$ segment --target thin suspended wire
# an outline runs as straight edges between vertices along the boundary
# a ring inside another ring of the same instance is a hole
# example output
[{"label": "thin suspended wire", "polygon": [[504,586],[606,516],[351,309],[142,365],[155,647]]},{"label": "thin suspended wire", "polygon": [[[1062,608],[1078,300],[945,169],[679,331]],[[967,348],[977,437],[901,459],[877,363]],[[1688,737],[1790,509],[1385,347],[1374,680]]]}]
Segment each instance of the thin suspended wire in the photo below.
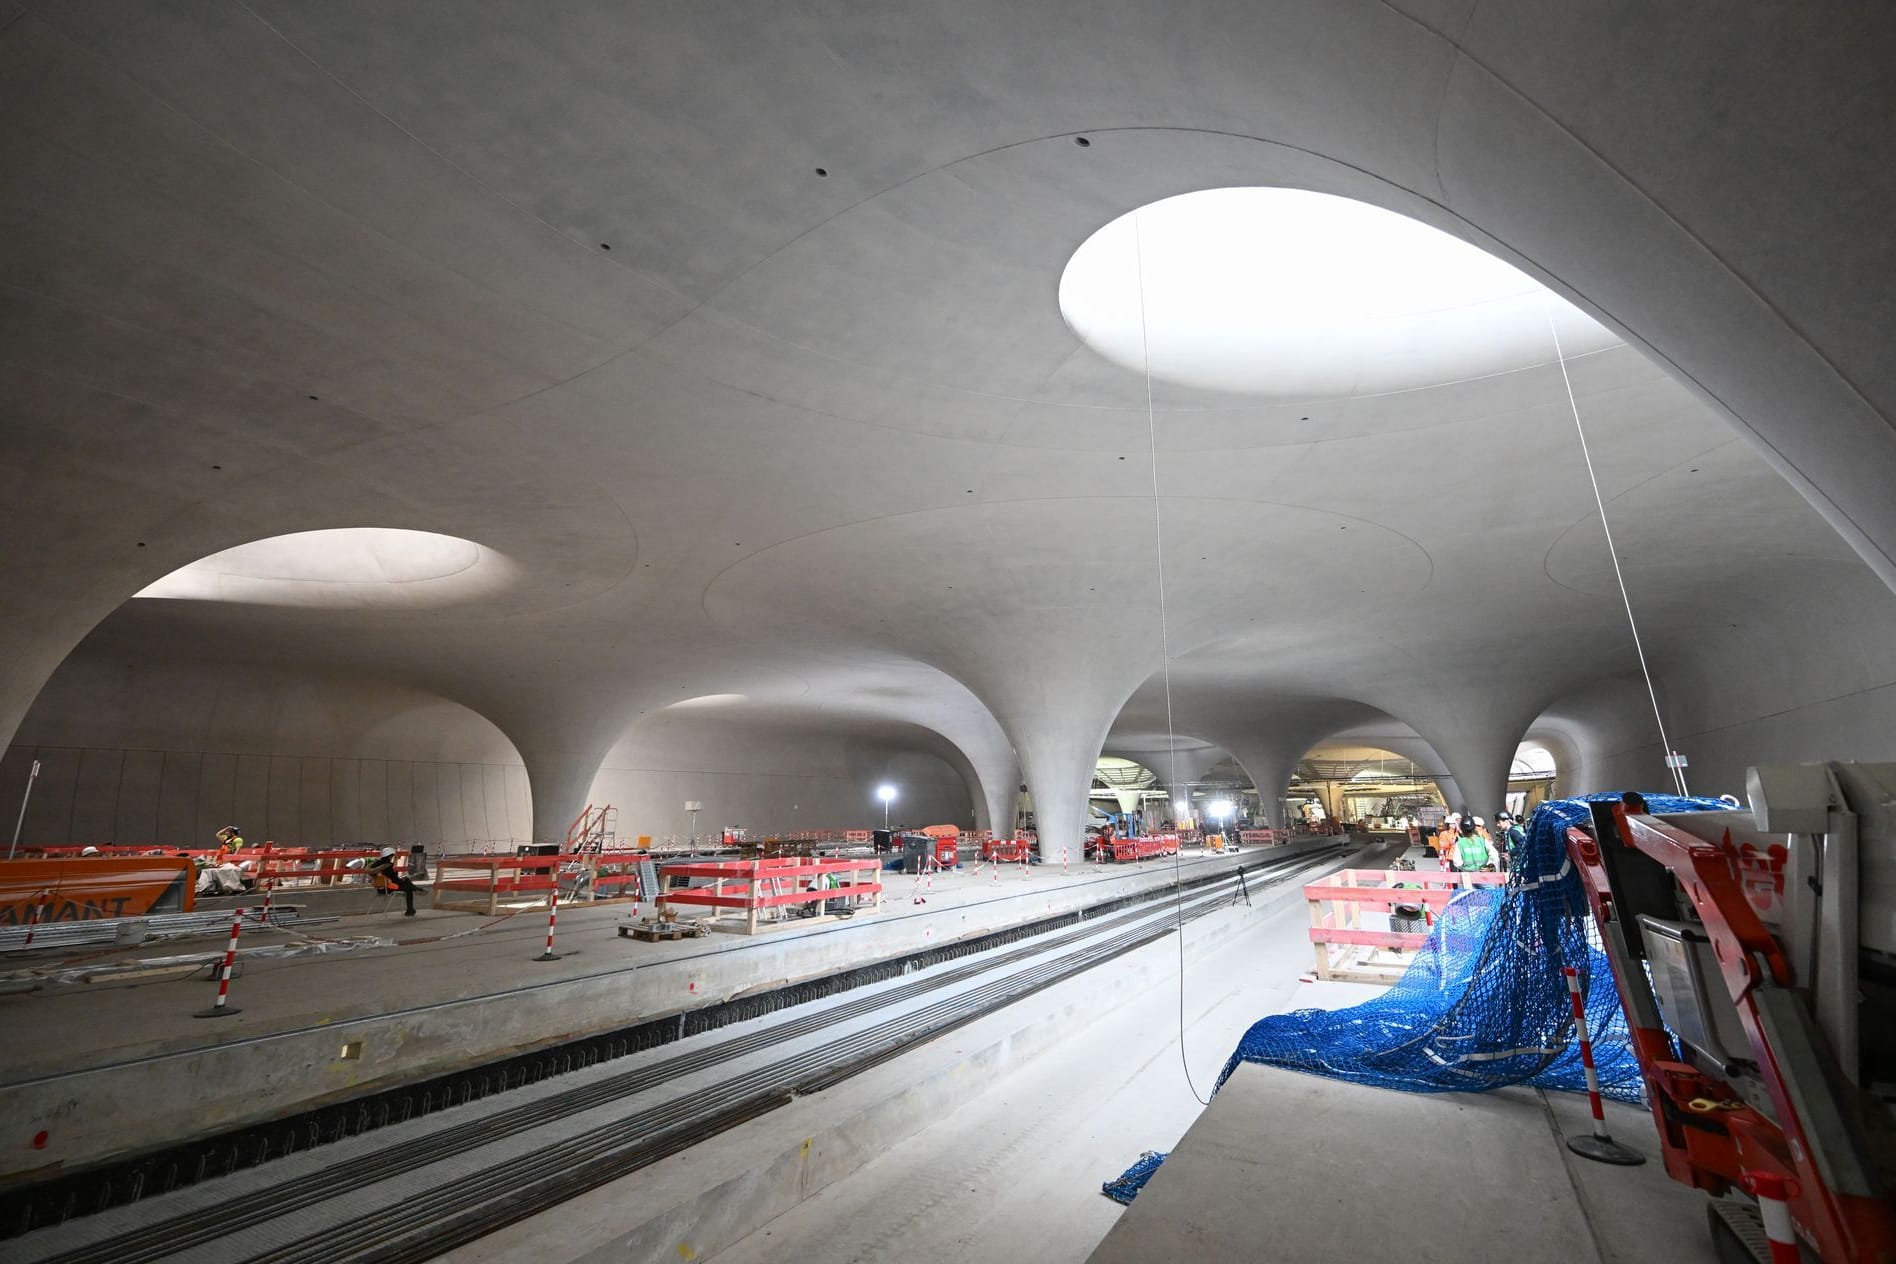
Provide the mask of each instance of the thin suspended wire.
[{"label": "thin suspended wire", "polygon": [[1623,604],[1669,771],[1680,798],[1689,796],[1683,769],[1677,765],[1674,751],[1667,733],[1660,705],[1611,531],[1560,339],[1551,306],[1546,315],[1573,420],[1608,547],[1618,588]]},{"label": "thin suspended wire", "polygon": [[[1164,579],[1162,514],[1155,413],[1144,280],[1142,239],[1138,212],[1134,213],[1133,220],[1149,445],[1149,458],[1155,539],[1156,578],[1168,744],[1168,785],[1177,793],[1177,748],[1170,677],[1169,633]],[[1178,1043],[1180,1062],[1188,1088],[1201,1105],[1209,1105],[1209,1098],[1197,1091],[1186,1055],[1185,1025],[1186,1013],[1186,969],[1180,849],[1173,848],[1175,919],[1175,938],[1178,956]]]}]

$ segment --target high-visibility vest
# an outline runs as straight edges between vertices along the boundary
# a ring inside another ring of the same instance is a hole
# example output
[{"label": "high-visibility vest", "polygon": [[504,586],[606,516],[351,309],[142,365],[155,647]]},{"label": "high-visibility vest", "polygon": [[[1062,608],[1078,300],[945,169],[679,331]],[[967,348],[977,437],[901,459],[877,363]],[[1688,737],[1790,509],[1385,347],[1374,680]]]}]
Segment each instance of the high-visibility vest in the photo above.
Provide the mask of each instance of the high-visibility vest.
[{"label": "high-visibility vest", "polygon": [[1456,862],[1457,868],[1466,871],[1478,870],[1488,863],[1489,855],[1487,842],[1478,835],[1460,836],[1455,845]]}]

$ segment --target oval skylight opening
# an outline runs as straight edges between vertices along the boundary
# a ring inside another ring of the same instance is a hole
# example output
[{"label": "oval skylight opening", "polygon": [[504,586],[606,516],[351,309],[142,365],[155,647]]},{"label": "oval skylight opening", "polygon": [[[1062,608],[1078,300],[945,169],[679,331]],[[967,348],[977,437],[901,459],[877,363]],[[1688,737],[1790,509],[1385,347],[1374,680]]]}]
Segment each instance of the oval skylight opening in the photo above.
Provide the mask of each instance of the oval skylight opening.
[{"label": "oval skylight opening", "polygon": [[308,531],[253,541],[200,559],[147,586],[136,597],[302,607],[421,607],[457,604],[497,591],[514,581],[518,568],[504,556],[480,544],[454,536],[404,529],[359,527]]},{"label": "oval skylight opening", "polygon": [[1083,342],[1111,362],[1143,374],[1148,350],[1154,379],[1224,393],[1277,398],[1332,398],[1409,390],[1513,371],[1556,360],[1550,316],[1568,356],[1617,345],[1616,336],[1516,268],[1449,234],[1379,207],[1331,195],[1284,188],[1226,188],[1190,193],[1156,202],[1113,220],[1080,246],[1062,274],[1058,297],[1064,318]]}]

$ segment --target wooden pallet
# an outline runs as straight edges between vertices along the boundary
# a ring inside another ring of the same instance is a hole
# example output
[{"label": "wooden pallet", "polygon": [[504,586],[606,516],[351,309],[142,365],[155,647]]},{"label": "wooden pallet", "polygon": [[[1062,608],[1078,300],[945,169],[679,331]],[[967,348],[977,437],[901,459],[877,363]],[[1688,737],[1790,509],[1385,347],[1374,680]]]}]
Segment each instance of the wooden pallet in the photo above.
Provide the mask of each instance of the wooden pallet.
[{"label": "wooden pallet", "polygon": [[647,942],[669,941],[702,936],[707,933],[702,923],[681,921],[675,922],[662,922],[647,920],[634,923],[619,924],[618,931],[619,937],[628,937]]}]

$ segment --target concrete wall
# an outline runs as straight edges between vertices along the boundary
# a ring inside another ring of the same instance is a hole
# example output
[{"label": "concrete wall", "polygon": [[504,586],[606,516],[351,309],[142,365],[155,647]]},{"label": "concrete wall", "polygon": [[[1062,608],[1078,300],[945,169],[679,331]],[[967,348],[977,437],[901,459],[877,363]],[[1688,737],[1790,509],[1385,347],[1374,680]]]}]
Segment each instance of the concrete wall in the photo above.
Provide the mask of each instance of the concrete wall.
[{"label": "concrete wall", "polygon": [[700,831],[735,825],[753,832],[879,827],[884,815],[873,791],[885,781],[899,790],[891,815],[895,824],[973,823],[972,797],[965,779],[940,757],[875,737],[842,735],[759,723],[738,709],[725,714],[662,713],[639,725],[609,751],[593,783],[591,800],[617,805],[621,835],[687,836],[691,820],[681,805],[688,800],[701,800]]},{"label": "concrete wall", "polygon": [[[1661,704],[1673,745],[1688,757],[1687,783],[1694,794],[1744,794],[1745,768],[1756,764],[1896,759],[1896,637],[1886,597],[1861,583],[1855,601],[1841,605],[1821,600],[1761,602],[1758,615],[1741,623],[1674,630],[1671,649],[1653,660]],[[1668,787],[1649,697],[1640,678],[1628,675],[1568,696],[1545,712],[1528,735],[1545,741],[1558,763],[1557,787],[1561,793]]]},{"label": "concrete wall", "polygon": [[153,664],[137,666],[81,653],[68,661],[50,681],[0,762],[0,816],[15,813],[33,759],[42,764],[21,831],[25,843],[209,844],[216,828],[235,822],[250,841],[303,845],[413,843],[452,848],[530,836],[531,794],[525,769],[504,734],[477,713],[450,701],[408,689],[256,668]]}]

